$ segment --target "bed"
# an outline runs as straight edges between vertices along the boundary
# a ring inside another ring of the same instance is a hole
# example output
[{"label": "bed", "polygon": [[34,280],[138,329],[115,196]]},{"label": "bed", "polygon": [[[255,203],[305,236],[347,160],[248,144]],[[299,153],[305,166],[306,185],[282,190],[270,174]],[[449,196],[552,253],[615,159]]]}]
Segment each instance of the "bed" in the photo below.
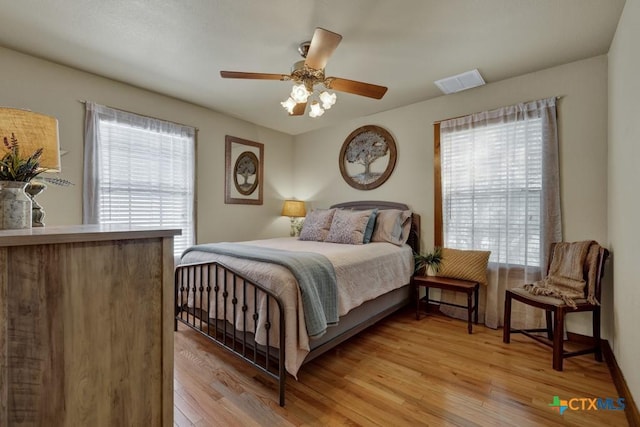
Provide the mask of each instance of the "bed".
[{"label": "bed", "polygon": [[[285,385],[287,374],[296,377],[301,366],[407,304],[410,298],[410,277],[413,271],[413,252],[419,252],[420,220],[419,215],[411,214],[407,205],[393,202],[363,201],[334,204],[330,209],[338,213],[332,220],[337,223],[339,215],[363,216],[374,210],[377,214],[374,233],[379,235],[383,218],[391,218],[399,211],[408,215],[402,230],[402,242],[389,243],[381,239],[365,244],[338,244],[332,231],[334,243],[313,239],[281,238],[244,242],[194,246],[185,252],[175,272],[175,292],[176,306],[175,331],[179,321],[202,334],[222,348],[231,352],[278,382],[280,406],[285,404]],[[317,271],[315,264],[310,273],[295,270],[305,257],[328,261],[327,271]],[[321,309],[309,299],[320,299]],[[335,308],[325,302],[332,299],[336,301]]]}]

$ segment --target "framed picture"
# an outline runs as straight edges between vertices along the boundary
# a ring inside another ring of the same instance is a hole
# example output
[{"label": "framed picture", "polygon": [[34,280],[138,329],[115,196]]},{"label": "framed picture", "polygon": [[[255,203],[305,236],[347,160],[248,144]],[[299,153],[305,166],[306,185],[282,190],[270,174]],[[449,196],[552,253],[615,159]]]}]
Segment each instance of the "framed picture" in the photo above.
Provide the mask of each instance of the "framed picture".
[{"label": "framed picture", "polygon": [[225,138],[225,204],[252,204],[259,205],[263,204],[263,168],[264,148],[263,144],[227,135]]},{"label": "framed picture", "polygon": [[354,130],[345,140],[341,149],[339,157],[339,167],[344,180],[351,186],[360,190],[369,190],[379,187],[388,179],[394,169],[397,157],[397,151],[395,141],[388,131],[378,126],[372,125],[367,125]]}]

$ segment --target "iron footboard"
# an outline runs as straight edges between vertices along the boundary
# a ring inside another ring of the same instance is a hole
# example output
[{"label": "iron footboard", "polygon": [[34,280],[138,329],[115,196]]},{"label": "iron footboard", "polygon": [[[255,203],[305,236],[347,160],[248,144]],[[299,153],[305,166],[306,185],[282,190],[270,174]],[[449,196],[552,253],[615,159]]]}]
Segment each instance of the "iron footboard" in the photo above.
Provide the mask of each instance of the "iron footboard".
[{"label": "iron footboard", "polygon": [[[181,265],[175,269],[175,310],[174,330],[177,331],[179,321],[183,323],[263,372],[278,381],[279,397],[279,405],[284,407],[286,374],[285,365],[285,324],[283,303],[273,292],[263,286],[248,279],[239,273],[217,262]],[[279,337],[277,349],[273,349],[271,333],[275,316],[278,320]],[[259,327],[263,327],[266,340],[263,346],[258,344],[253,338],[259,336]]]}]

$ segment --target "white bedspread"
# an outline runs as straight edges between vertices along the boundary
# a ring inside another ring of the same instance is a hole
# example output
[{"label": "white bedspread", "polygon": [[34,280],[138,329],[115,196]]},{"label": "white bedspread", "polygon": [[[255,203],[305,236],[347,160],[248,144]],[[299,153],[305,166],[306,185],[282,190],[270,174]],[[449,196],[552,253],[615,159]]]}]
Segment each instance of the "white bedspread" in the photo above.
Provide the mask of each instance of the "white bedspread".
[{"label": "white bedspread", "polygon": [[[238,242],[244,244],[294,251],[314,252],[326,256],[333,265],[336,273],[338,288],[338,314],[342,316],[363,303],[409,283],[413,265],[412,249],[406,245],[399,247],[389,243],[371,243],[364,245],[350,245],[324,242],[302,241],[295,238],[278,238],[274,239]],[[216,261],[239,272],[248,278],[274,291],[283,301],[285,308],[286,338],[285,347],[286,355],[285,366],[288,372],[295,376],[309,351],[309,338],[307,334],[299,291],[295,278],[287,268],[279,265],[235,258],[205,252],[191,251],[182,258],[181,264]],[[279,325],[273,324],[269,343],[274,346],[278,346],[277,337]],[[256,335],[256,342],[266,345],[264,333]],[[239,319],[235,319],[236,327],[242,323]]]}]

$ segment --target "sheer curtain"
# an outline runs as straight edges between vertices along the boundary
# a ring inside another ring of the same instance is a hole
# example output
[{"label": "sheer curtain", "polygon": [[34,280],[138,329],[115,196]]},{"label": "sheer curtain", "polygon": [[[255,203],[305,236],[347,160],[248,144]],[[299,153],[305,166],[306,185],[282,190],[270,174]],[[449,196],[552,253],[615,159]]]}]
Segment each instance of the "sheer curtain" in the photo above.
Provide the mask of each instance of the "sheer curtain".
[{"label": "sheer curtain", "polygon": [[135,114],[92,103],[87,101],[85,121],[84,189],[83,200],[83,223],[88,224],[120,224],[180,228],[183,234],[174,238],[174,253],[178,255],[194,242],[195,128]]},{"label": "sheer curtain", "polygon": [[[443,232],[443,246],[460,249],[490,250],[488,286],[481,293],[480,315],[486,325],[494,328],[502,326],[505,290],[538,280],[546,270],[547,254],[549,243],[562,240],[561,225],[556,97],[501,108],[440,122],[440,148]],[[543,322],[543,312],[520,304],[513,304],[513,327],[536,327]],[[466,318],[466,313],[443,307],[450,314]],[[443,293],[444,300],[456,300],[459,296]]]}]

